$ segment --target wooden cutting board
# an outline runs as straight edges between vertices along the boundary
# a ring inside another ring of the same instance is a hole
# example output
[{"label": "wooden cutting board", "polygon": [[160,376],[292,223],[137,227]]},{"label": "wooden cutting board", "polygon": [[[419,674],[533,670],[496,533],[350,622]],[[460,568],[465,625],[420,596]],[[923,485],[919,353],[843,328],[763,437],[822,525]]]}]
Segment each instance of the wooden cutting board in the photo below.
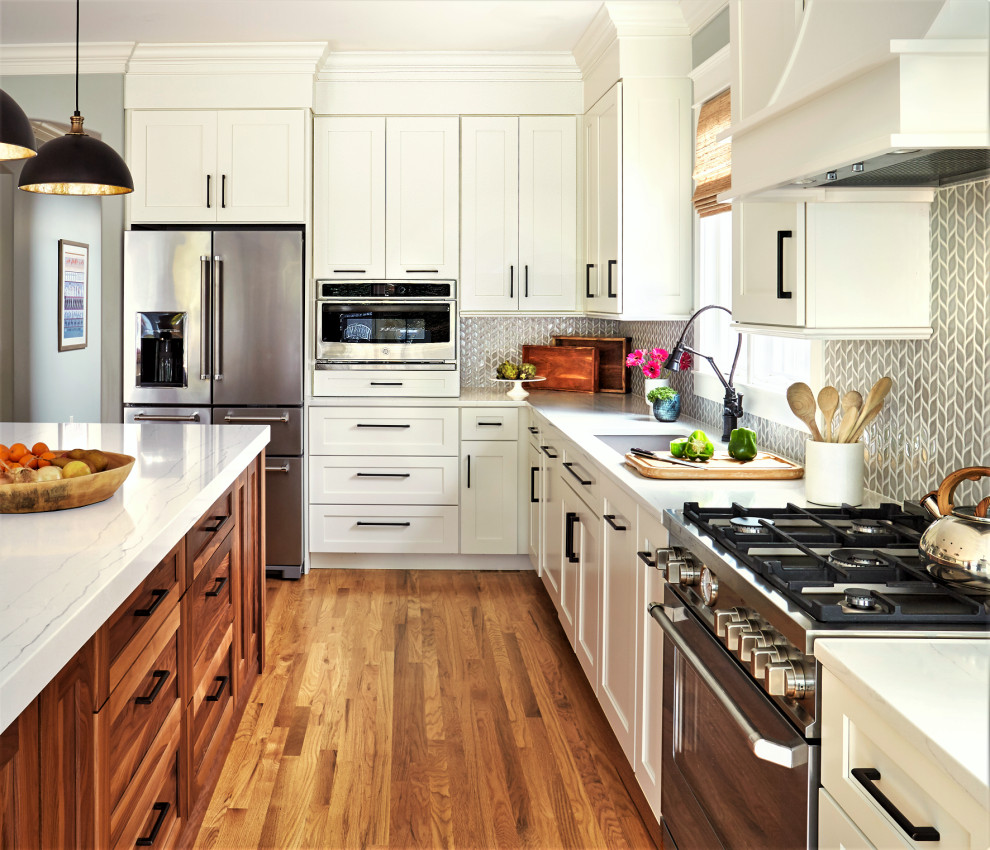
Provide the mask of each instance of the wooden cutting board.
[{"label": "wooden cutting board", "polygon": [[631,337],[594,337],[572,336],[556,336],[554,339],[555,345],[565,347],[590,347],[597,348],[599,352],[598,391],[614,393],[628,393],[630,389],[629,371],[626,367],[625,362],[631,348]]},{"label": "wooden cutting board", "polygon": [[596,392],[598,384],[599,351],[592,347],[566,347],[538,345],[523,345],[522,350],[522,361],[533,364],[536,368],[536,375],[546,377],[546,381],[532,386],[541,390],[553,390],[592,393]]},{"label": "wooden cutting board", "polygon": [[759,452],[754,460],[747,462],[738,461],[730,457],[727,452],[716,452],[713,458],[706,463],[699,463],[691,468],[659,461],[653,461],[630,454],[625,454],[625,462],[641,475],[648,478],[680,480],[706,480],[737,479],[741,480],[796,479],[803,477],[804,473],[803,467],[771,453]]}]

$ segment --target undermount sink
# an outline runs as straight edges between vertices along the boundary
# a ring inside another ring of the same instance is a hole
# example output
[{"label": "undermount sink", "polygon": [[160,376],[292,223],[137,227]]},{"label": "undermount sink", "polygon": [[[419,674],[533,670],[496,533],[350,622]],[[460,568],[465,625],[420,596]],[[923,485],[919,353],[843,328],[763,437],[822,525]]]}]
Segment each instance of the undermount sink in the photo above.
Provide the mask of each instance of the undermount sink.
[{"label": "undermount sink", "polygon": [[632,447],[657,452],[668,451],[672,441],[686,437],[688,435],[668,434],[652,434],[650,435],[594,435],[598,439],[620,454],[625,455]]}]

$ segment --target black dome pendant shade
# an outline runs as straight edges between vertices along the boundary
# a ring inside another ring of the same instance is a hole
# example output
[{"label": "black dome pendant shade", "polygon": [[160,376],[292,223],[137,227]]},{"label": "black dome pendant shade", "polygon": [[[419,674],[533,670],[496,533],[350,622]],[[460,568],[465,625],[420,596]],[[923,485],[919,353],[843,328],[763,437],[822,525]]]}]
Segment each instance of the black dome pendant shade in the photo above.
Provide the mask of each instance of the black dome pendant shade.
[{"label": "black dome pendant shade", "polygon": [[18,160],[36,156],[36,139],[28,117],[14,99],[5,92],[0,89],[0,161]]},{"label": "black dome pendant shade", "polygon": [[27,162],[22,169],[18,184],[20,189],[35,193],[65,195],[113,195],[130,193],[134,189],[132,177],[123,159],[108,145],[84,133],[83,118],[79,111],[79,0],[76,0],[76,37],[75,110],[71,118],[71,129],[66,135],[43,144],[35,157]]}]

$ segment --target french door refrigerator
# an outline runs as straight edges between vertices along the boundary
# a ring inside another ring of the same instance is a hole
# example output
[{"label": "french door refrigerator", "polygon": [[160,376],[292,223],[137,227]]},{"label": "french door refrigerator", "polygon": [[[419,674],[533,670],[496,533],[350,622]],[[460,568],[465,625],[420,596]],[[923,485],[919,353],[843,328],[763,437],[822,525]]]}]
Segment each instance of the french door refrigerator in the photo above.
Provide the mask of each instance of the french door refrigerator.
[{"label": "french door refrigerator", "polygon": [[267,424],[272,428],[266,463],[266,568],[288,578],[301,576],[304,559],[303,526],[303,371],[304,279],[302,231],[298,229],[184,230],[125,231],[123,326],[124,422],[227,423]]}]

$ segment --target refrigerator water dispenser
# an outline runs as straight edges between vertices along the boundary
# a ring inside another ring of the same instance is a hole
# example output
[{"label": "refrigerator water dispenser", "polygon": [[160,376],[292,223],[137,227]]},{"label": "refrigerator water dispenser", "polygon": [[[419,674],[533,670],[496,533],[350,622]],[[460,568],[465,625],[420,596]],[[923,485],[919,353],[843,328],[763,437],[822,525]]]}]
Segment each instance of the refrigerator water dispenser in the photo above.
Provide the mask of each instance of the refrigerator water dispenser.
[{"label": "refrigerator water dispenser", "polygon": [[187,387],[185,339],[186,312],[138,312],[137,317],[137,337],[139,344],[137,350],[136,387]]}]

